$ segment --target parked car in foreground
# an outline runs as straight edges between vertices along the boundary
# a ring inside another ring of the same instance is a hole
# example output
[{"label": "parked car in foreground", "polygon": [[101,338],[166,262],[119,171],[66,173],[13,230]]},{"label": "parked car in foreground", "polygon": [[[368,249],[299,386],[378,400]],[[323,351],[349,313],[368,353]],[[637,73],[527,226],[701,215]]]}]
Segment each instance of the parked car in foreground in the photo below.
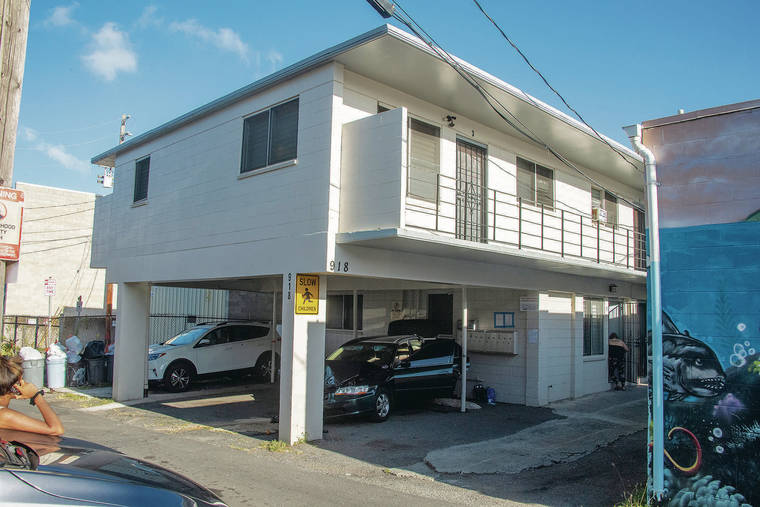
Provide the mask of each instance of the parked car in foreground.
[{"label": "parked car in foreground", "polygon": [[[197,376],[226,373],[252,373],[263,380],[270,378],[272,366],[272,347],[270,325],[266,323],[221,322],[200,324],[188,329],[159,345],[150,345],[148,353],[148,378],[150,382],[162,382],[168,390],[178,392],[187,390]],[[279,353],[275,352],[274,368],[279,368]],[[279,350],[279,333],[275,331],[277,341],[275,350]]]},{"label": "parked car in foreground", "polygon": [[86,441],[16,431],[0,430],[0,505],[34,505],[38,506],[57,505],[109,505],[146,507],[153,506],[180,506],[225,507],[220,498],[199,484],[181,475],[159,466],[140,460],[134,459],[108,448]]},{"label": "parked car in foreground", "polygon": [[461,370],[461,347],[453,339],[437,338],[426,339],[413,335],[368,337],[352,340],[344,344],[326,358],[324,408],[326,417],[368,413],[375,421],[383,421],[388,418],[396,401],[403,397],[420,397],[451,396]]}]

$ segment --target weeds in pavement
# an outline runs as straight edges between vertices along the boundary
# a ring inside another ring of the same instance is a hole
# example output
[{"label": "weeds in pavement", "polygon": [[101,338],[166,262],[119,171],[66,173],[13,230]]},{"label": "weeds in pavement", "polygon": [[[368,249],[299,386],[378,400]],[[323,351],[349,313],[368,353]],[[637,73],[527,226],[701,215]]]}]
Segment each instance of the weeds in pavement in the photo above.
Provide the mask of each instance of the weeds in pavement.
[{"label": "weeds in pavement", "polygon": [[90,407],[113,403],[113,400],[109,398],[101,398],[89,396],[82,395],[73,393],[57,393],[57,398],[66,400],[73,401],[80,403],[83,407]]},{"label": "weeds in pavement", "polygon": [[261,447],[266,450],[272,452],[285,452],[289,451],[291,446],[285,442],[280,440],[271,440],[273,441],[262,442]]},{"label": "weeds in pavement", "polygon": [[283,441],[279,440],[275,440],[264,442],[259,446],[264,449],[271,452],[288,452],[297,446],[306,442],[306,438],[307,437],[303,436],[295,441],[292,446]]},{"label": "weeds in pavement", "polygon": [[648,505],[647,498],[647,489],[645,483],[640,483],[634,487],[632,492],[624,494],[625,499],[622,503],[617,503],[615,507],[645,507]]}]

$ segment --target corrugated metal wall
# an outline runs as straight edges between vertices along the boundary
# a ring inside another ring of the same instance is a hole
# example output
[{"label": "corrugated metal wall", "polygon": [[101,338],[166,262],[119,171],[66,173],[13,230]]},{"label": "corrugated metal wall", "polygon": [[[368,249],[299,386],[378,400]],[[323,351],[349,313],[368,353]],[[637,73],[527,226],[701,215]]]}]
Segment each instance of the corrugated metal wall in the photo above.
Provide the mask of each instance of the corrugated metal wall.
[{"label": "corrugated metal wall", "polygon": [[175,335],[183,330],[203,321],[227,320],[229,309],[229,292],[225,290],[200,289],[153,286],[151,290],[150,321],[150,344],[160,343]]}]

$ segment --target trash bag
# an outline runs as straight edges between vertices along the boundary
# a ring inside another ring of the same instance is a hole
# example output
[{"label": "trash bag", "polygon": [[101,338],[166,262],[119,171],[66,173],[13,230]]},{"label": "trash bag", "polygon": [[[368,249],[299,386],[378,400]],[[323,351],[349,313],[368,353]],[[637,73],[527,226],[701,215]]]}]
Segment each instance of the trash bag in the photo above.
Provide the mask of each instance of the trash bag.
[{"label": "trash bag", "polygon": [[103,357],[105,352],[105,342],[101,340],[96,340],[87,343],[84,348],[84,351],[82,352],[82,356],[87,359],[94,359]]},{"label": "trash bag", "polygon": [[68,351],[78,355],[81,354],[83,346],[80,339],[75,335],[73,335],[66,340],[66,347]]},{"label": "trash bag", "polygon": [[48,347],[47,352],[47,357],[55,357],[66,358],[67,354],[66,350],[63,346],[58,343],[54,343]]},{"label": "trash bag", "polygon": [[24,361],[44,359],[43,355],[36,349],[29,347],[22,347],[19,352],[19,354]]},{"label": "trash bag", "polygon": [[488,405],[495,405],[495,391],[492,387],[488,387],[486,390],[487,400]]}]

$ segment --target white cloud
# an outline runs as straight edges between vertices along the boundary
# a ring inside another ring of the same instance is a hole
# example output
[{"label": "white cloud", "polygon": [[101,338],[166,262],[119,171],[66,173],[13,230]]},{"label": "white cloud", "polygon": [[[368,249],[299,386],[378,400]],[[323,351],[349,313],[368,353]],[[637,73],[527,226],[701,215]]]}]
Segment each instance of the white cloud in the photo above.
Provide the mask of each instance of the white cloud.
[{"label": "white cloud", "polygon": [[274,70],[281,65],[283,61],[283,55],[275,50],[270,50],[266,55],[266,59],[272,66]]},{"label": "white cloud", "polygon": [[63,145],[56,145],[50,144],[41,139],[35,130],[28,128],[24,128],[23,133],[26,140],[35,143],[33,147],[35,150],[45,154],[49,158],[62,165],[64,168],[82,173],[88,173],[90,169],[90,164],[85,160],[80,159],[67,151]]},{"label": "white cloud", "polygon": [[137,21],[137,26],[144,29],[154,27],[160,27],[163,23],[163,18],[156,16],[157,10],[158,12],[158,7],[154,5],[150,5],[145,7],[140,17]]},{"label": "white cloud", "polygon": [[80,5],[76,1],[74,3],[68,6],[58,6],[51,10],[49,15],[44,22],[45,25],[50,26],[64,26],[76,23],[71,16],[72,11]]},{"label": "white cloud", "polygon": [[249,46],[241,40],[240,36],[233,30],[229,28],[221,28],[215,31],[204,26],[194,19],[190,19],[180,22],[172,22],[169,26],[170,31],[175,32],[181,32],[189,36],[194,37],[204,42],[212,44],[218,48],[227,51],[237,54],[243,61],[248,62]]},{"label": "white cloud", "polygon": [[119,72],[135,72],[137,68],[137,55],[131,48],[128,34],[119,30],[116,24],[112,22],[106,22],[101,29],[92,36],[92,51],[82,56],[83,63],[92,73],[108,81],[112,81]]}]

